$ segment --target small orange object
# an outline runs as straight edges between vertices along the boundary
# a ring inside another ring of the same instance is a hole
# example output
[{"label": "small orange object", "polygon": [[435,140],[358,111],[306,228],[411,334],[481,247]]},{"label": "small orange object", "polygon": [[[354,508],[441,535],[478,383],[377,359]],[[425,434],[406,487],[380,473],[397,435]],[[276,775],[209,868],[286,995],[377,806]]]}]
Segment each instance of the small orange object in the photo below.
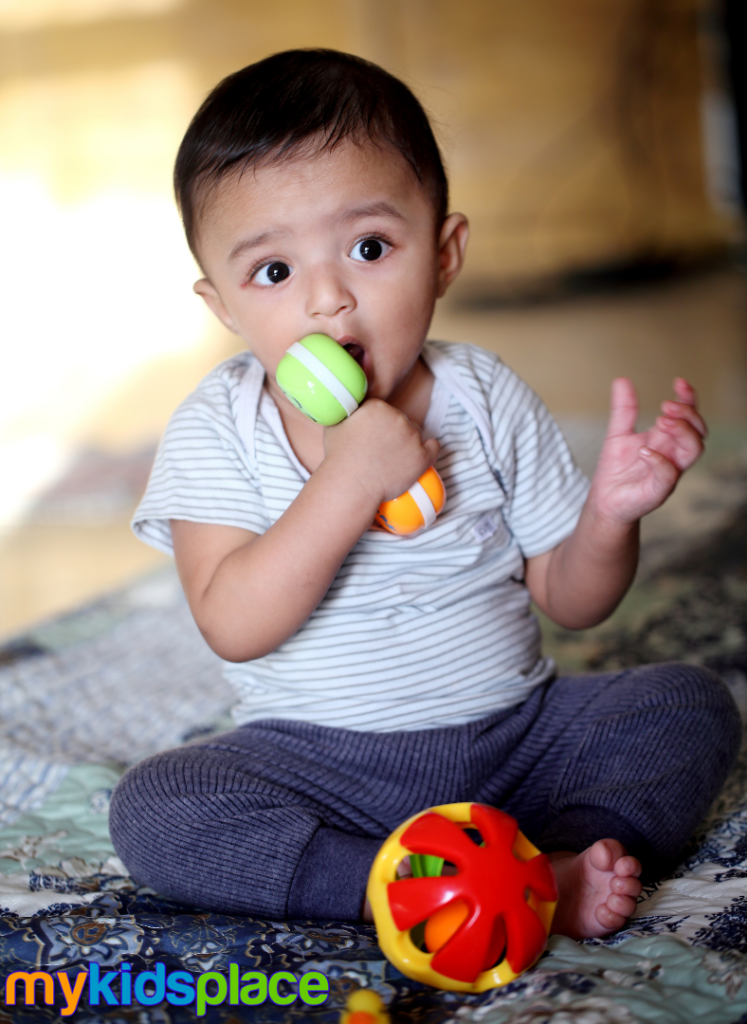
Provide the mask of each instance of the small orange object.
[{"label": "small orange object", "polygon": [[389,532],[401,535],[409,535],[415,533],[432,524],[445,504],[445,488],[440,476],[434,468],[430,467],[408,491],[396,498],[384,502],[379,506],[375,518],[376,524]]},{"label": "small orange object", "polygon": [[463,900],[457,900],[431,915],[426,922],[425,927],[424,939],[426,947],[429,952],[435,952],[446,944],[469,915],[468,905]]},{"label": "small orange object", "polygon": [[[470,916],[468,904],[461,900],[457,900],[431,915],[426,922],[424,932],[425,949],[434,953],[441,949],[455,935],[459,928]],[[502,919],[498,918],[494,922],[492,935],[482,962],[481,971],[487,971],[497,963],[506,946],[506,934]]]},{"label": "small orange object", "polygon": [[372,989],[358,989],[351,993],[347,1000],[346,1006],[340,1017],[340,1024],[390,1024],[390,1017],[380,996]]}]

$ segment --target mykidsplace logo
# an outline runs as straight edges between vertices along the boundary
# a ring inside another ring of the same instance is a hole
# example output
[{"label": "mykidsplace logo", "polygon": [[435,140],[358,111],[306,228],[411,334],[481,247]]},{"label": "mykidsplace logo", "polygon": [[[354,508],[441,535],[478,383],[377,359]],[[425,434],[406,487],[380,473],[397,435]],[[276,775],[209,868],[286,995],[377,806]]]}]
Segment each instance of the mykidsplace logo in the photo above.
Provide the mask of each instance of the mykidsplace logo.
[{"label": "mykidsplace logo", "polygon": [[297,977],[289,971],[276,971],[270,974],[260,971],[242,971],[237,963],[229,964],[228,975],[217,971],[209,971],[199,975],[180,970],[167,972],[164,963],[156,963],[153,970],[132,973],[132,964],[123,963],[118,970],[101,973],[100,966],[94,963],[71,979],[65,972],[17,971],[7,977],[5,989],[5,1001],[8,1006],[16,1005],[20,985],[26,1006],[35,1005],[39,993],[47,1006],[55,1003],[55,976],[60,993],[66,1004],[60,1011],[63,1017],[74,1014],[85,991],[88,1005],[129,1006],[134,1002],[143,1006],[155,1006],[165,1001],[174,1006],[187,1006],[193,1004],[196,1017],[204,1016],[208,1007],[225,1004],[257,1006],[269,1000],[276,1005],[289,1006],[298,999],[307,1006],[318,1006],[326,1001],[329,991],[328,979],[318,971],[310,971]]}]

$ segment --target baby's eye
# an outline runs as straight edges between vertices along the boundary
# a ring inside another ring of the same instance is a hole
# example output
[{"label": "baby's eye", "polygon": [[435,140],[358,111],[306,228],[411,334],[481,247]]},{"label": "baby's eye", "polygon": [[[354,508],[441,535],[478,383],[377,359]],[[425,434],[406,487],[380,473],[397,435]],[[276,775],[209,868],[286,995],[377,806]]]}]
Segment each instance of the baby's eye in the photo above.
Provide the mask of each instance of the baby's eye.
[{"label": "baby's eye", "polygon": [[381,258],[391,247],[385,241],[375,238],[366,238],[357,243],[353,248],[350,254],[351,258],[357,261],[363,261],[372,262]]},{"label": "baby's eye", "polygon": [[290,276],[292,269],[288,264],[277,261],[262,266],[256,273],[253,278],[254,282],[264,286],[279,284]]}]

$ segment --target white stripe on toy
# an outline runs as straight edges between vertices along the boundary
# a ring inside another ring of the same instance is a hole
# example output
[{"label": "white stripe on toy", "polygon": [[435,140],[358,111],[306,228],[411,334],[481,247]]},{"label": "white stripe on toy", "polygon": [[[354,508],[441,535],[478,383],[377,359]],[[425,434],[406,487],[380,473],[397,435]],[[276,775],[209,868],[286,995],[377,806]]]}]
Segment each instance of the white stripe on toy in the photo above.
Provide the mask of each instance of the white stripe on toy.
[{"label": "white stripe on toy", "polygon": [[418,480],[407,490],[416,503],[421,513],[426,528],[430,527],[435,521],[437,517],[437,512],[428,494]]},{"label": "white stripe on toy", "polygon": [[295,358],[323,384],[345,410],[346,416],[349,416],[358,409],[358,403],[354,397],[342,383],[317,356],[299,342],[295,342],[288,350],[288,354]]}]

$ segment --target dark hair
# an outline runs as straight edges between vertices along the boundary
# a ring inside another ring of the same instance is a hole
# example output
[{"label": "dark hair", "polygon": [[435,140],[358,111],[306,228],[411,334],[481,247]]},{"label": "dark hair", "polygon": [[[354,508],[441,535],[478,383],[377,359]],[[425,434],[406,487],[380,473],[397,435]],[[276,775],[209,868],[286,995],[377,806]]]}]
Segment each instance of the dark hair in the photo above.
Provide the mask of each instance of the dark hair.
[{"label": "dark hair", "polygon": [[432,200],[439,229],[448,209],[448,185],[442,161],[428,118],[416,97],[402,82],[376,65],[356,56],[326,49],[282,51],[228,76],[211,92],[194,117],[182,141],[175,164],[174,179],[175,192],[190,247],[194,253],[199,193],[233,171],[297,153],[315,136],[321,140],[317,150],[331,149],[347,138],[357,143],[367,140],[391,146],[404,157]]}]

